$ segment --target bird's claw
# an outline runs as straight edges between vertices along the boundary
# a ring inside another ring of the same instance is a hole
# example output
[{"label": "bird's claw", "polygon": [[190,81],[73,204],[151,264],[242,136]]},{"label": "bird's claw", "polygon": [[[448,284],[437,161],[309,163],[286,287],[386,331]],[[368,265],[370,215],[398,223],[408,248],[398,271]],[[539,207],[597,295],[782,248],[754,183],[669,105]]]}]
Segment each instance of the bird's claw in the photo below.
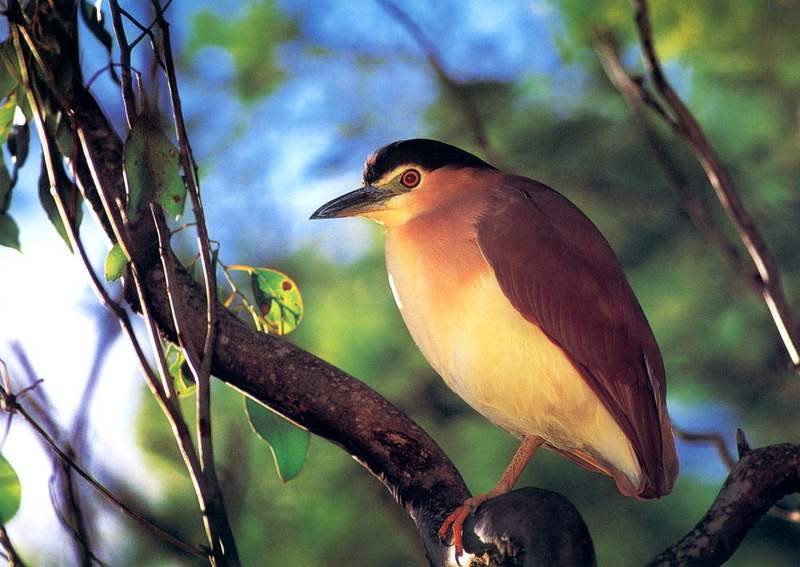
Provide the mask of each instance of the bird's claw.
[{"label": "bird's claw", "polygon": [[485,494],[481,496],[467,499],[462,505],[457,508],[446,518],[438,532],[439,541],[446,542],[447,535],[452,526],[453,540],[453,545],[455,549],[456,563],[464,551],[462,535],[463,523],[476,508],[488,498]]}]

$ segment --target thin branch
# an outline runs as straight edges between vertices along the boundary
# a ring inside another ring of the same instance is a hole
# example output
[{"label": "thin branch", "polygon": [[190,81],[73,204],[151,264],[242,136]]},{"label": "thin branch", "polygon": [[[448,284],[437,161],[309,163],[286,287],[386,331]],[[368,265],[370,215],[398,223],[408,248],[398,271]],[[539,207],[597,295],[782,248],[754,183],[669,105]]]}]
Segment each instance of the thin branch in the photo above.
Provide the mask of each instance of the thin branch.
[{"label": "thin branch", "polygon": [[[141,30],[141,33],[130,43],[129,47],[132,49],[145,37],[149,37],[155,46],[156,41],[152,29],[156,24],[159,16],[166,12],[173,0],[168,0],[165,4],[163,8],[158,10],[156,18],[146,27],[142,24],[134,17],[124,9],[120,8],[121,13],[127,17],[135,26]],[[159,66],[163,69],[164,65],[160,58],[158,53],[155,53]]]},{"label": "thin branch", "polygon": [[[111,347],[119,336],[121,329],[111,312],[100,307],[97,314],[98,324],[97,340],[90,370],[82,393],[78,411],[72,421],[70,429],[70,437],[65,448],[66,452],[76,460],[88,461],[89,445],[86,441],[86,430],[93,401],[101,375],[101,371]],[[91,565],[91,560],[103,564],[93,552],[90,542],[90,533],[94,531],[94,510],[83,505],[83,495],[76,486],[71,468],[54,458],[52,478],[60,489],[61,498],[64,502],[72,520],[76,533],[75,539],[84,555],[84,564]],[[45,396],[43,388],[36,391],[40,397]]]},{"label": "thin branch", "polygon": [[[103,561],[93,552],[88,530],[83,514],[83,508],[79,500],[79,493],[76,489],[72,475],[72,469],[61,461],[56,454],[52,454],[53,468],[48,484],[50,498],[54,513],[61,526],[69,533],[76,547],[76,553],[82,567],[91,567],[94,562],[101,567],[107,567],[107,564]],[[68,452],[72,449],[68,445],[64,451]]]},{"label": "thin branch", "polygon": [[[151,0],[157,15],[156,21],[161,33],[161,44],[172,105],[181,163],[195,217],[199,249],[203,271],[206,300],[206,329],[200,361],[200,367],[195,363],[191,366],[197,385],[197,431],[201,461],[205,472],[209,475],[212,484],[217,485],[212,443],[210,369],[215,339],[217,298],[216,270],[211,257],[211,248],[199,189],[197,171],[185,125],[171,45],[169,25],[165,18],[159,0]],[[187,359],[195,358],[187,350]]]},{"label": "thin branch", "polygon": [[128,127],[132,128],[132,118],[138,114],[135,94],[132,87],[131,64],[130,50],[127,41],[117,0],[109,0],[109,5],[112,18],[112,22],[120,52],[120,58],[122,94],[126,118],[128,122]]},{"label": "thin branch", "polygon": [[727,444],[721,434],[717,432],[700,432],[685,430],[676,426],[673,422],[673,432],[678,439],[691,443],[708,444],[714,447],[720,458],[729,471],[736,466],[737,460],[733,453],[729,449]]},{"label": "thin branch", "polygon": [[[211,254],[211,247],[200,193],[198,173],[185,124],[171,44],[169,23],[164,17],[169,1],[163,8],[158,0],[151,0],[156,14],[155,21],[161,33],[160,49],[170,95],[181,164],[196,223],[197,244],[201,260],[206,300],[206,323],[202,349],[198,357],[193,352],[193,344],[182,344],[197,386],[196,401],[196,425],[200,459],[215,508],[212,512],[218,516],[219,535],[232,563],[238,562],[234,538],[228,521],[222,492],[217,476],[214,459],[211,408],[211,366],[216,337],[217,315],[217,288],[216,269]],[[171,255],[161,246],[161,257],[165,264],[165,274],[175,272],[169,261]],[[176,292],[180,289],[173,286],[172,291]],[[163,240],[163,235],[159,230],[159,238]],[[157,45],[154,40],[154,51]],[[160,225],[156,222],[157,231]]]},{"label": "thin branch", "polygon": [[671,188],[678,196],[684,209],[694,225],[707,241],[715,247],[732,268],[735,274],[755,290],[761,292],[758,283],[758,274],[744,265],[739,249],[716,225],[702,201],[693,195],[686,177],[677,165],[645,112],[647,105],[655,109],[669,125],[675,120],[657,103],[653,104],[654,100],[641,81],[630,76],[623,66],[614,36],[608,32],[596,32],[595,47],[600,61],[609,79],[622,96]]},{"label": "thin branch", "polygon": [[[151,533],[160,539],[191,555],[201,558],[207,558],[207,554],[201,549],[184,542],[160,527],[147,520],[120,501],[101,483],[79,465],[61,449],[54,439],[30,414],[21,404],[17,396],[9,391],[4,387],[0,387],[0,402],[4,411],[20,415],[60,459],[127,516],[144,527]],[[0,372],[7,377],[8,371],[4,361],[0,360]]]},{"label": "thin branch", "polygon": [[783,342],[795,371],[800,373],[800,333],[781,285],[779,269],[760,232],[743,204],[733,181],[698,122],[674,90],[664,74],[654,46],[647,4],[646,0],[633,0],[636,25],[646,70],[657,90],[674,114],[677,127],[673,127],[692,147],[712,186],[722,206],[736,229],[758,272],[761,282],[761,295],[767,306]]},{"label": "thin branch", "polygon": [[[209,518],[208,512],[210,499],[207,495],[206,484],[188,429],[177,405],[177,396],[171,383],[156,326],[149,313],[143,285],[135,262],[131,262],[130,266],[151,344],[162,380],[160,385],[149,365],[124,309],[111,299],[92,267],[71,217],[67,212],[58,188],[53,155],[53,143],[45,127],[41,108],[32,91],[30,77],[20,40],[21,27],[12,24],[11,29],[23,76],[23,80],[34,115],[41,141],[52,194],[74,250],[78,252],[92,283],[102,302],[113,310],[131,340],[147,383],[172,427],[180,452],[184,459],[199,501],[204,523],[215,557],[223,557],[225,552],[220,545],[212,527],[214,520]],[[78,134],[81,139],[87,163],[114,233],[124,251],[131,249],[123,243],[130,241],[125,227],[115,222],[114,211],[121,215],[120,208],[112,208],[107,194],[92,160],[93,152],[86,140],[85,131],[78,126]]]},{"label": "thin branch", "polygon": [[[722,435],[718,432],[700,432],[684,430],[673,423],[673,431],[676,437],[689,443],[707,444],[713,446],[729,473],[736,467],[738,460],[729,448]],[[777,503],[768,510],[769,515],[794,523],[800,522],[800,510],[788,509]],[[737,429],[737,442],[740,458],[750,451],[743,430]]]},{"label": "thin branch", "polygon": [[1,522],[0,524],[0,547],[2,547],[5,552],[6,557],[5,558],[8,562],[8,567],[25,567],[25,563],[20,558],[9,537],[5,527]]},{"label": "thin branch", "polygon": [[[131,262],[129,267],[141,310],[145,321],[151,348],[155,356],[156,364],[162,383],[161,389],[156,390],[161,407],[171,424],[179,449],[190,475],[201,509],[203,521],[212,550],[213,562],[221,564],[227,562],[233,565],[238,565],[238,556],[232,532],[224,508],[220,487],[212,468],[207,472],[208,468],[198,455],[185,422],[177,404],[177,396],[168,371],[157,326],[149,313],[148,300],[136,262]],[[123,56],[128,59],[122,63],[130,64],[130,55],[121,21],[120,9],[116,1],[112,1],[110,6]],[[130,72],[122,77],[123,94],[126,99],[133,99]],[[96,187],[106,208],[109,200],[98,175],[93,175]],[[127,222],[120,227],[115,227],[116,236],[125,251],[129,247],[121,244],[130,240],[121,238],[127,231]],[[126,116],[130,127],[136,118],[133,105],[126,101]],[[87,161],[91,170],[95,171],[92,156],[87,153]],[[209,411],[200,413],[206,423],[210,421]],[[124,218],[126,209],[118,204],[118,212]]]}]

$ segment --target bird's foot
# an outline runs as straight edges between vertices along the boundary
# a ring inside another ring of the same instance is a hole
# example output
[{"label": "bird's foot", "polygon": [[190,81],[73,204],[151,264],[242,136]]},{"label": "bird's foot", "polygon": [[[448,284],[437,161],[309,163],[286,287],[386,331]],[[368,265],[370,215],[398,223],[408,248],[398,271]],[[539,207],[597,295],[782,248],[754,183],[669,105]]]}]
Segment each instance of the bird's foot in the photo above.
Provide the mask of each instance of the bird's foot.
[{"label": "bird's foot", "polygon": [[441,541],[445,541],[448,533],[452,526],[453,540],[453,544],[455,548],[456,561],[463,553],[462,528],[464,522],[473,511],[484,502],[494,495],[490,493],[486,493],[478,496],[467,499],[446,518],[437,534]]}]

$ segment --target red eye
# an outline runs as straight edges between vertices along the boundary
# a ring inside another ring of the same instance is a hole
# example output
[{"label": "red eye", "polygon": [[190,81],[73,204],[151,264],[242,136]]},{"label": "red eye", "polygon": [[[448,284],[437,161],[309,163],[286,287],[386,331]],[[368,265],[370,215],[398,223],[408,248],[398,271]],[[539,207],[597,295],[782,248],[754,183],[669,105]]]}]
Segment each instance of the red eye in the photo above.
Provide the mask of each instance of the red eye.
[{"label": "red eye", "polygon": [[402,174],[400,181],[405,187],[410,188],[414,188],[420,183],[421,177],[420,173],[414,169],[409,169]]}]

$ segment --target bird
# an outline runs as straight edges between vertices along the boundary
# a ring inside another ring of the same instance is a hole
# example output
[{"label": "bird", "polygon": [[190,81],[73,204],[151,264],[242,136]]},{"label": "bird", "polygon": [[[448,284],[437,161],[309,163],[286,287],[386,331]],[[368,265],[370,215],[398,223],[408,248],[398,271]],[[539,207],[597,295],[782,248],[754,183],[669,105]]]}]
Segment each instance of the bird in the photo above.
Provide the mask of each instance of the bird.
[{"label": "bird", "polygon": [[311,220],[359,216],[381,223],[385,229],[385,256],[390,288],[410,335],[430,365],[456,394],[490,421],[522,441],[496,486],[486,493],[468,499],[447,517],[438,533],[443,542],[451,529],[456,558],[463,554],[462,527],[467,517],[484,501],[511,490],[534,453],[542,446],[561,454],[585,468],[611,477],[622,494],[648,500],[669,494],[678,474],[679,466],[666,399],[666,375],[661,353],[650,325],[609,242],[583,212],[559,192],[533,179],[504,172],[465,150],[433,139],[410,139],[390,143],[371,154],[365,163],[362,186],[322,205],[311,216]]}]

